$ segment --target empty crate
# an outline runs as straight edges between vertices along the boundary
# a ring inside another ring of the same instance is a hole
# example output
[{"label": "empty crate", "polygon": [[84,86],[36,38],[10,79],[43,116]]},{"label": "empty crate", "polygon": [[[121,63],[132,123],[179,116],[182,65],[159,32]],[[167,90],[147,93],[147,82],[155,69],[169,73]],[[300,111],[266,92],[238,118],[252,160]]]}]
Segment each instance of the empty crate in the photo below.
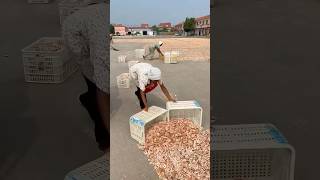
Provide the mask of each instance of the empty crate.
[{"label": "empty crate", "polygon": [[258,180],[294,180],[295,152],[293,147],[289,145],[287,141],[277,128],[270,124],[252,124],[250,125],[214,125],[211,141],[213,144],[212,154],[214,163],[211,165],[211,169],[213,177],[211,178],[218,180],[231,180],[235,179]]},{"label": "empty crate", "polygon": [[148,109],[148,112],[144,111],[142,111],[130,117],[129,123],[130,125],[130,129],[131,137],[136,140],[141,144],[144,144],[145,140],[145,134],[149,127],[153,124],[157,122],[167,120],[167,110],[156,106],[153,106]]},{"label": "empty crate", "polygon": [[145,49],[136,49],[135,51],[135,55],[137,59],[142,59],[145,53]]},{"label": "empty crate", "polygon": [[169,51],[171,52],[165,52],[164,54],[164,58],[163,56],[164,60],[164,63],[177,63],[179,56],[179,52],[177,51]]},{"label": "empty crate", "polygon": [[59,3],[59,8],[60,22],[61,26],[66,18],[67,17],[72,14],[76,11],[82,9],[82,8],[87,6],[87,5],[84,0],[64,0]]},{"label": "empty crate", "polygon": [[88,163],[70,172],[65,176],[64,180],[106,180],[110,178],[109,166],[109,163],[106,157],[106,154],[98,159]]},{"label": "empty crate", "polygon": [[123,73],[118,76],[117,77],[117,84],[118,88],[129,88],[130,86],[130,78],[129,73]]},{"label": "empty crate", "polygon": [[121,63],[125,63],[126,61],[126,56],[125,55],[122,55],[118,56],[118,62]]},{"label": "empty crate", "polygon": [[38,40],[22,50],[25,80],[26,82],[49,83],[58,83],[62,82],[74,72],[78,69],[78,66],[75,59],[71,59],[66,50],[64,46],[62,38],[49,38],[45,37]]},{"label": "empty crate", "polygon": [[202,123],[202,111],[203,111],[198,102],[193,100],[194,101],[186,101],[168,102],[166,104],[166,108],[168,111],[168,119],[172,119],[183,118],[191,120],[197,125],[200,127],[201,127]]}]

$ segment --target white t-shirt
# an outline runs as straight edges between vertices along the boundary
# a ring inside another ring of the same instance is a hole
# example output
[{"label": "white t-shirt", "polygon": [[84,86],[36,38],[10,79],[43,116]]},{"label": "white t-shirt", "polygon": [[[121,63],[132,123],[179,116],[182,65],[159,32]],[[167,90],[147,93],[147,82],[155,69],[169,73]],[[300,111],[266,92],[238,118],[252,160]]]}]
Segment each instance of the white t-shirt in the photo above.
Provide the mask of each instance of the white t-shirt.
[{"label": "white t-shirt", "polygon": [[63,36],[68,47],[72,52],[79,60],[80,67],[84,75],[95,84],[101,90],[107,93],[109,92],[109,75],[110,69],[108,61],[109,61],[108,50],[107,38],[109,37],[107,31],[108,26],[107,23],[107,3],[101,3],[99,4],[91,5],[87,7],[77,11],[68,17],[64,21],[62,30]]},{"label": "white t-shirt", "polygon": [[[138,63],[134,65],[129,69],[129,74],[131,79],[135,80],[136,86],[140,88],[143,91],[145,91],[145,87],[150,83],[150,81],[148,77],[148,72],[149,72],[152,65],[147,63]],[[163,84],[163,81],[161,80],[158,81],[160,82],[158,83]]]}]

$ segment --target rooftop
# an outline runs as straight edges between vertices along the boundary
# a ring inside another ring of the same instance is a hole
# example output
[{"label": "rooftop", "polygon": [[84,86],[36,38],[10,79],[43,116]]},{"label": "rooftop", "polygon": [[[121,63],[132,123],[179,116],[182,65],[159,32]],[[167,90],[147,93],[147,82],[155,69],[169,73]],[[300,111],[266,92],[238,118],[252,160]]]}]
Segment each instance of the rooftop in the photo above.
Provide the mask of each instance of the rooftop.
[{"label": "rooftop", "polygon": [[210,15],[206,15],[206,16],[197,17],[196,19],[197,21],[206,19],[210,19]]}]

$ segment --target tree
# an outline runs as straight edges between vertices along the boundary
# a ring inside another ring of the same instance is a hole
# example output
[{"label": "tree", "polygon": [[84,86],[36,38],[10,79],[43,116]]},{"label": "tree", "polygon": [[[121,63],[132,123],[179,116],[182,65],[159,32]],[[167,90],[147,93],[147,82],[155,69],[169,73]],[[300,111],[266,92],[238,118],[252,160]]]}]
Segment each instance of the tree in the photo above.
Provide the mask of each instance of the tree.
[{"label": "tree", "polygon": [[109,28],[110,34],[114,34],[115,32],[114,26],[111,24],[110,25],[110,30]]},{"label": "tree", "polygon": [[135,35],[140,35],[140,32],[135,32],[134,36]]},{"label": "tree", "polygon": [[196,27],[196,23],[195,18],[189,18],[187,17],[184,23],[184,31],[187,32],[188,35],[189,33],[194,31]]},{"label": "tree", "polygon": [[157,33],[155,34],[159,34],[159,30],[160,31],[158,27],[155,25],[154,25],[150,28],[155,32]]}]

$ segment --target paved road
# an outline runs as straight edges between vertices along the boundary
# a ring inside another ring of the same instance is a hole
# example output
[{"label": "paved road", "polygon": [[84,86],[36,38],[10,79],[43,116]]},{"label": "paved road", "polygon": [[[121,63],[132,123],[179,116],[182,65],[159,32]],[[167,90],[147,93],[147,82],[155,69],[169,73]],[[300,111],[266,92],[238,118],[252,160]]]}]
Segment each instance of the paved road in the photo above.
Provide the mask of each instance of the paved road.
[{"label": "paved road", "polygon": [[319,179],[318,165],[320,161],[320,149],[318,145],[319,132],[320,82],[319,84],[320,70],[319,36],[320,28],[320,1],[312,0],[301,1],[295,0],[286,1],[266,0],[244,0],[240,1],[226,0],[216,0],[214,11],[215,15],[213,18],[216,25],[216,35],[212,42],[214,48],[213,57],[214,95],[212,100],[217,123],[222,124],[257,123],[274,123],[285,135],[291,144],[296,148],[297,154],[295,173],[295,179],[300,180],[306,179],[311,180]]},{"label": "paved road", "polygon": [[[137,142],[130,137],[129,126],[129,117],[141,110],[140,109],[137,98],[134,94],[135,88],[133,83],[130,89],[118,89],[116,86],[116,76],[122,73],[128,72],[128,67],[127,63],[118,63],[118,55],[128,55],[129,60],[134,60],[134,50],[143,47],[143,44],[133,43],[117,43],[114,45],[122,51],[111,51],[111,72],[110,76],[111,80],[110,86],[111,90],[111,144],[112,147],[110,152],[111,170],[111,179],[116,179],[127,178],[131,180],[150,179],[157,179],[157,176],[154,171],[152,166],[148,162],[143,152],[138,149]],[[152,61],[146,61],[161,69],[163,79],[170,92],[174,92],[179,100],[198,100],[203,109],[203,127],[207,130],[210,126],[210,88],[209,90],[210,82],[209,76],[210,66],[209,61],[195,62],[183,62],[176,64],[165,64],[159,60],[154,60]],[[158,87],[156,90],[148,95],[148,103],[165,108],[165,99],[161,91]]]}]

